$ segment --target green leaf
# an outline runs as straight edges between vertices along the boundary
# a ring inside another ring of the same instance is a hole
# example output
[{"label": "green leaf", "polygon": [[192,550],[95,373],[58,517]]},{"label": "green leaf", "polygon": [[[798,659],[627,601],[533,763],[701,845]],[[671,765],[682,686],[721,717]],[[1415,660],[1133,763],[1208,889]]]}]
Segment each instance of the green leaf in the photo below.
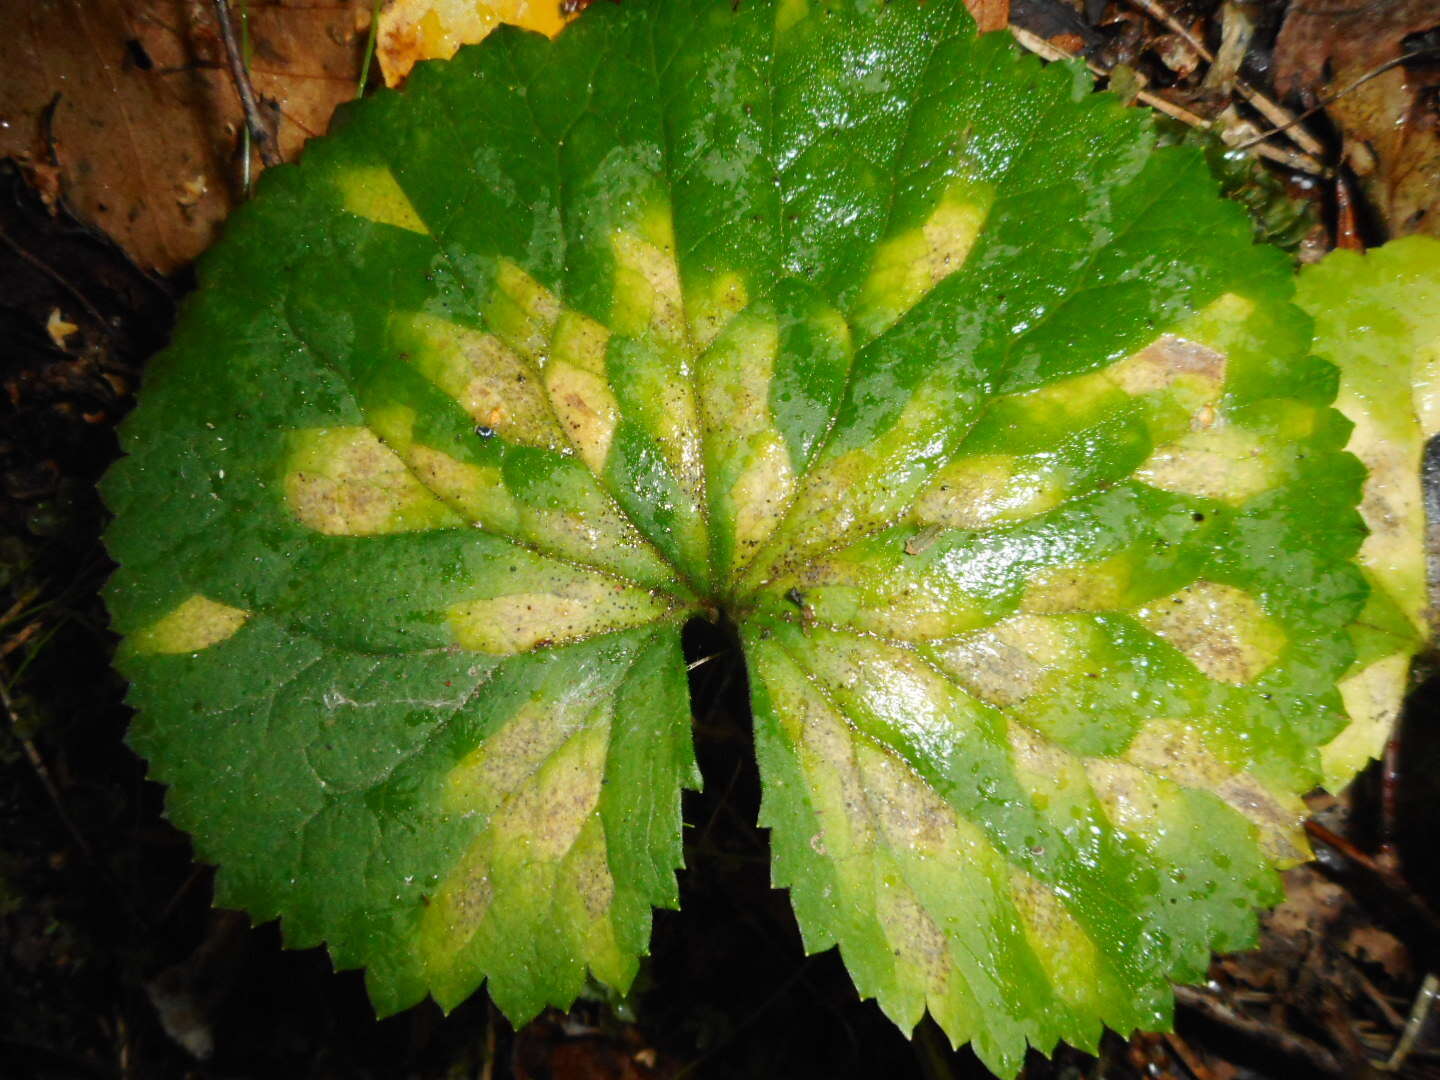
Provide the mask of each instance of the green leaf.
[{"label": "green leaf", "polygon": [[338,967],[363,965],[381,1013],[432,994],[448,1008],[483,983],[516,1023],[575,996],[587,973],[623,992],[646,948],[651,908],[676,903],[681,787],[697,785],[679,632],[687,619],[728,617],[739,629],[748,665],[777,884],[789,888],[808,949],[839,945],[858,988],[907,1029],[926,1011],[1000,1073],[1015,1072],[1026,1049],[1169,1023],[1171,981],[1199,978],[1211,949],[1244,947],[1279,887],[1272,867],[1304,858],[1299,795],[1321,778],[1321,750],[1347,723],[1339,691],[1368,589],[1359,569],[1361,465],[1346,452],[1333,366],[1313,357],[1283,254],[1254,246],[1244,211],[1219,199],[1199,151],[1157,148],[1144,116],[1092,91],[1083,69],[1018,58],[1003,34],[977,38],[960,2],[629,0],[596,6],[553,41],[508,29],[356,107],[294,167],[275,168],[200,268],[202,283],[123,434],[128,455],[105,480],[118,570],[108,593],[137,712],[133,735],[202,859],[219,863],[218,902],[282,921],[291,945],[328,944]]},{"label": "green leaf", "polygon": [[1431,636],[1421,466],[1425,442],[1440,430],[1440,241],[1415,235],[1366,253],[1337,250],[1301,274],[1296,301],[1316,320],[1314,352],[1337,365],[1341,378],[1336,404],[1355,425],[1347,447],[1368,467],[1361,510],[1369,531],[1358,560],[1371,586],[1369,601],[1352,629],[1358,655],[1340,685],[1351,724],[1324,751],[1325,783],[1337,789],[1372,758],[1379,757],[1403,701],[1411,658]]}]

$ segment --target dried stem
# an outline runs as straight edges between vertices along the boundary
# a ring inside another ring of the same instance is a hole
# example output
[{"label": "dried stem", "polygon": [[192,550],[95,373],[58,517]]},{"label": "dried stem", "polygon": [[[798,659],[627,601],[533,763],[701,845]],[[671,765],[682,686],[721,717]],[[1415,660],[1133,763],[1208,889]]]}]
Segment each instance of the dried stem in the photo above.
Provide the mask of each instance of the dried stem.
[{"label": "dried stem", "polygon": [[[1263,143],[1248,143],[1240,149],[1246,149],[1293,170],[1319,176],[1329,171],[1313,156],[1286,150]],[[1178,105],[1151,91],[1141,88],[1136,95],[1136,100],[1193,128],[1207,128],[1213,125],[1211,121]],[[1015,39],[1023,48],[1049,61],[1078,59],[1076,55],[1058,47],[1051,42],[1021,27],[1011,24],[1010,30]],[[1112,73],[1087,59],[1086,65],[1096,76],[1109,77]]]},{"label": "dried stem", "polygon": [[1433,972],[1425,976],[1403,1031],[1389,1059],[1384,1062],[1375,1063],[1376,1068],[1389,1072],[1398,1071],[1409,1057],[1426,1025],[1435,1002],[1440,996],[1440,981]]},{"label": "dried stem", "polygon": [[268,167],[279,164],[281,160],[274,134],[266,124],[247,70],[242,49],[236,34],[228,0],[213,0],[232,78],[241,101],[247,129],[263,163]]},{"label": "dried stem", "polygon": [[[1275,133],[1283,133],[1305,152],[1316,157],[1323,157],[1326,150],[1320,141],[1299,125],[1299,118],[1237,76],[1234,81],[1234,87],[1252,106],[1275,126]],[[1214,54],[1164,7],[1156,0],[1130,0],[1138,7],[1155,18],[1180,37],[1207,63],[1214,63]]]},{"label": "dried stem", "polygon": [[1217,998],[1194,987],[1175,986],[1175,995],[1177,1002],[1215,1022],[1241,1034],[1264,1043],[1291,1058],[1306,1062],[1315,1073],[1338,1077],[1346,1075],[1346,1068],[1335,1054],[1314,1041],[1243,1014]]}]

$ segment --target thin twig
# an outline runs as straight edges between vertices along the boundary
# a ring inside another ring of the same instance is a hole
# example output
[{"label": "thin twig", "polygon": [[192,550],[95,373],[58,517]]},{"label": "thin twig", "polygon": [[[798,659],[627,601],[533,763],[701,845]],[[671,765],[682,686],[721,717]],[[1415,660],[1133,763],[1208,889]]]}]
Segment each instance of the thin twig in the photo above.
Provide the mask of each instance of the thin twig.
[{"label": "thin twig", "polygon": [[1292,1058],[1303,1060],[1316,1070],[1329,1076],[1343,1076],[1346,1070],[1341,1062],[1331,1051],[1309,1039],[1242,1014],[1211,995],[1192,987],[1177,985],[1174,989],[1177,1002],[1230,1029],[1264,1043]]},{"label": "thin twig", "polygon": [[[1233,86],[1250,104],[1304,151],[1315,157],[1324,157],[1325,149],[1321,142],[1298,124],[1298,119],[1289,111],[1259,91],[1237,75]],[[1214,54],[1164,7],[1156,0],[1130,0],[1136,5],[1178,35],[1208,63],[1214,63]]]},{"label": "thin twig", "polygon": [[1173,1053],[1196,1080],[1215,1080],[1215,1075],[1181,1036],[1175,1032],[1166,1033],[1164,1038]]},{"label": "thin twig", "polygon": [[1436,1000],[1440,995],[1440,981],[1433,972],[1425,976],[1403,1031],[1389,1059],[1384,1062],[1373,1063],[1376,1068],[1390,1072],[1398,1071],[1412,1052],[1425,1027]]},{"label": "thin twig", "polygon": [[112,332],[110,325],[83,293],[53,268],[18,244],[4,229],[0,227],[0,240],[24,261],[54,282],[77,301],[103,332]]},{"label": "thin twig", "polygon": [[1296,115],[1286,122],[1259,134],[1251,143],[1244,144],[1236,149],[1248,149],[1251,145],[1285,132],[1291,126],[1301,122],[1349,94],[1367,82],[1392,69],[1416,57],[1440,53],[1440,47],[1427,47],[1411,51],[1383,63],[1355,80],[1340,90],[1322,99],[1314,105]]},{"label": "thin twig", "polygon": [[[1311,156],[1261,143],[1253,146],[1248,145],[1244,148],[1296,171],[1318,176],[1325,175],[1328,171],[1320,161]],[[1213,122],[1142,87],[1135,95],[1135,99],[1193,128],[1206,129],[1212,127]],[[1013,23],[1009,28],[1017,43],[1029,51],[1049,61],[1077,60],[1077,55],[1060,48],[1049,41]],[[1112,73],[1090,60],[1085,60],[1086,65],[1094,74],[1108,78]],[[1136,72],[1137,77],[1143,79],[1142,73]]]},{"label": "thin twig", "polygon": [[1313,819],[1307,819],[1304,824],[1305,831],[1312,840],[1317,840],[1341,854],[1350,861],[1383,879],[1394,881],[1397,876],[1377,862],[1372,856],[1356,847],[1352,842],[1322,825]]},{"label": "thin twig", "polygon": [[361,98],[364,94],[370,71],[372,61],[375,55],[378,37],[378,23],[383,0],[372,0],[371,17],[364,54],[363,61],[356,92],[356,99]]},{"label": "thin twig", "polygon": [[232,78],[240,98],[246,122],[246,126],[264,164],[268,167],[281,163],[281,159],[273,134],[265,123],[244,60],[243,51],[236,36],[228,0],[213,0]]},{"label": "thin twig", "polygon": [[93,850],[66,809],[58,789],[43,758],[32,740],[20,730],[12,697],[4,680],[0,678],[0,704],[5,710],[11,735],[21,747],[27,760],[46,792],[59,819],[82,854],[89,860],[94,861]]}]

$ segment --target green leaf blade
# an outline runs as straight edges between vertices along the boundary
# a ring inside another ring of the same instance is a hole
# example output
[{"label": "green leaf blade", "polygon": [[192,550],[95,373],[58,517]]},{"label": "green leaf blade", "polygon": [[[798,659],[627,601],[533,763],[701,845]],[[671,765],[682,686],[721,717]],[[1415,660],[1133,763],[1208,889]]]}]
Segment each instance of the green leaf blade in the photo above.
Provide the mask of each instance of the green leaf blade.
[{"label": "green leaf blade", "polygon": [[450,1008],[483,984],[513,1021],[571,1001],[591,976],[623,992],[647,947],[651,908],[676,904],[681,788],[698,786],[678,628],[695,615],[733,619],[744,643],[777,884],[790,889],[807,948],[840,947],[858,988],[906,1030],[927,1011],[999,1073],[1017,1070],[1026,1049],[1168,1023],[1171,981],[1199,977],[1210,949],[1242,947],[1277,889],[1273,868],[1305,857],[1299,796],[1320,778],[1349,703],[1335,686],[1407,611],[1378,606],[1356,564],[1362,470],[1348,454],[1333,367],[1313,357],[1283,256],[1253,247],[1244,213],[1219,201],[1198,152],[1156,149],[1148,126],[1072,68],[1019,59],[1001,34],[977,37],[960,3],[630,1],[596,6],[553,42],[509,30],[353,110],[296,168],[275,169],[203,268],[204,283],[124,435],[130,456],[106,480],[118,572],[108,592],[139,714],[133,736],[205,859],[220,862],[219,900],[283,921],[291,944],[327,943],[340,966],[362,965],[382,1013],[431,995]]}]

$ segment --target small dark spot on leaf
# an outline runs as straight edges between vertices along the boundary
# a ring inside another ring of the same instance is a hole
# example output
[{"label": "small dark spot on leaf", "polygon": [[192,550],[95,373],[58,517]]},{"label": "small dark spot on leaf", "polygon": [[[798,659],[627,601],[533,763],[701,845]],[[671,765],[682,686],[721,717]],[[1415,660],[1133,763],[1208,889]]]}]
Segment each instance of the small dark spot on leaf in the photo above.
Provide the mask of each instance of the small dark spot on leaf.
[{"label": "small dark spot on leaf", "polygon": [[496,433],[494,429],[490,427],[482,425],[478,425],[474,430],[476,435],[482,438],[492,438]]}]

